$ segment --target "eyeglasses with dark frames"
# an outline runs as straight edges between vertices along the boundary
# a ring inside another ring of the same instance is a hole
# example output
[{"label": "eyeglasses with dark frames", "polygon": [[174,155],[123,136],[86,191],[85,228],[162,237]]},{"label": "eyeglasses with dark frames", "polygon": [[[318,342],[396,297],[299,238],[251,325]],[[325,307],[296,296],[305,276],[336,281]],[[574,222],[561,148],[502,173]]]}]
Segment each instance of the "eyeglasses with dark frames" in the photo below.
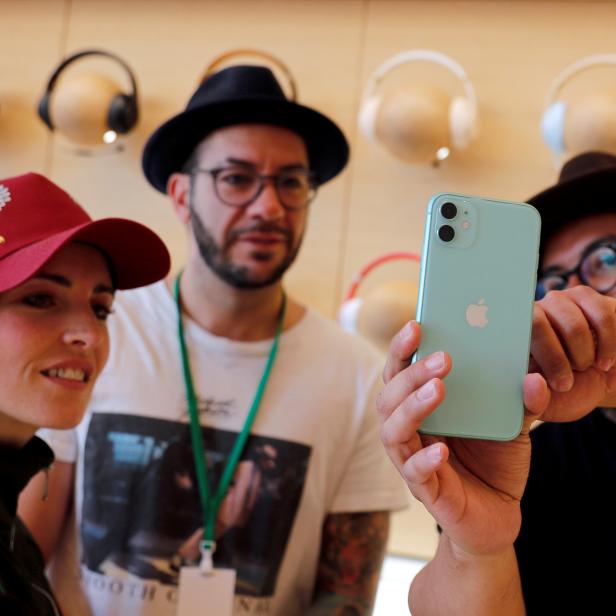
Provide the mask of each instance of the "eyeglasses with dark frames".
[{"label": "eyeglasses with dark frames", "polygon": [[575,274],[583,284],[591,287],[600,293],[605,294],[613,290],[616,286],[616,237],[609,236],[597,240],[586,247],[583,252],[579,261],[575,267],[567,271],[562,271],[555,267],[549,268],[539,274],[536,290],[536,299],[542,299],[550,290],[560,290],[565,289],[571,276]]},{"label": "eyeglasses with dark frames", "polygon": [[282,171],[276,174],[266,175],[259,173],[254,169],[237,166],[222,167],[209,169],[196,167],[191,170],[190,174],[205,173],[212,177],[215,193],[222,203],[228,206],[236,208],[245,208],[255,201],[263,191],[266,183],[271,181],[274,186],[280,203],[285,209],[294,211],[306,208],[315,197],[318,185],[316,176],[310,170],[301,168]]}]

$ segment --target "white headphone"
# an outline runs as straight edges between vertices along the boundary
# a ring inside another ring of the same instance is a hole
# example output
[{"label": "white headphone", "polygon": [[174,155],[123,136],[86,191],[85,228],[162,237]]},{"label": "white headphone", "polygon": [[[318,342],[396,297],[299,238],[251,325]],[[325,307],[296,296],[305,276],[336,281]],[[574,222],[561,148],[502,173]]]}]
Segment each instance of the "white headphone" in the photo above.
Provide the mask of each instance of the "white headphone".
[{"label": "white headphone", "polygon": [[541,121],[541,131],[544,141],[553,153],[560,155],[566,151],[565,134],[565,121],[567,113],[567,102],[557,99],[558,95],[567,82],[575,75],[589,68],[604,65],[616,65],[616,54],[604,54],[590,56],[582,59],[565,68],[553,82],[546,100],[546,104]]},{"label": "white headphone", "polygon": [[451,70],[461,81],[465,91],[465,96],[454,97],[449,107],[449,132],[451,145],[457,149],[465,149],[477,135],[477,103],[475,90],[469,78],[464,70],[456,61],[442,53],[431,50],[418,49],[404,51],[390,58],[378,67],[368,82],[364,94],[358,118],[358,123],[361,131],[369,140],[375,140],[376,121],[381,103],[381,99],[376,92],[376,88],[388,72],[399,65],[413,61],[425,61],[437,63]]},{"label": "white headphone", "polygon": [[337,318],[339,323],[343,329],[352,333],[356,333],[359,313],[362,307],[363,300],[357,296],[357,292],[360,285],[364,278],[374,269],[384,263],[396,260],[411,260],[419,263],[421,258],[418,253],[402,251],[386,253],[373,259],[361,268],[353,277],[349,288],[338,312]]}]

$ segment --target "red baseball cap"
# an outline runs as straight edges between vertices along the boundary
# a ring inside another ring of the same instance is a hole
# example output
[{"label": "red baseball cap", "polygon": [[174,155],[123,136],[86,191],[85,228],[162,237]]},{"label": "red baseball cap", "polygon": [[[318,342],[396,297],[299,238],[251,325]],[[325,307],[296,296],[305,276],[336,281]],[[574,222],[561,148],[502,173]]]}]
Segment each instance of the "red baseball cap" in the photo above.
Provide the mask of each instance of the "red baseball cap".
[{"label": "red baseball cap", "polygon": [[119,218],[108,218],[95,221],[63,190],[42,175],[34,173],[28,173],[23,175],[0,180],[0,293],[17,286],[31,277],[64,246],[74,240],[92,245],[102,251],[108,258],[115,287],[119,289],[128,289],[150,284],[164,277],[170,269],[170,256],[163,242],[153,231],[136,222]]}]

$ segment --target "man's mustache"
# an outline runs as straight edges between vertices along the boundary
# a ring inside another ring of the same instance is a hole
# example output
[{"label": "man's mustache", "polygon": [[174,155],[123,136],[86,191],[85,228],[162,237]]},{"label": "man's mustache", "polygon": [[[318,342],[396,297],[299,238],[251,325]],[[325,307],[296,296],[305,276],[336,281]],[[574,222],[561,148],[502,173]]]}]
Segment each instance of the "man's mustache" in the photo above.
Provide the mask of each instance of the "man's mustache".
[{"label": "man's mustache", "polygon": [[234,241],[234,240],[243,235],[255,232],[260,233],[273,233],[281,235],[288,241],[293,237],[289,229],[277,225],[272,223],[256,223],[245,227],[232,230],[228,237],[228,242]]}]

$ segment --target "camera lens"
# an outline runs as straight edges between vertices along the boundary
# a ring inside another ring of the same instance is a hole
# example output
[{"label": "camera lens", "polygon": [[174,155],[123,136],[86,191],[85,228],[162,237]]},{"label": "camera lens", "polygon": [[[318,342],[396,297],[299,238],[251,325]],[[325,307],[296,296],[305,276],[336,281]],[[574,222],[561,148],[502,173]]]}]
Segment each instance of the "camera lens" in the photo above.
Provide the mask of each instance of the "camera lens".
[{"label": "camera lens", "polygon": [[457,214],[457,209],[456,205],[450,202],[447,202],[442,205],[440,209],[442,216],[446,219],[450,220],[454,218]]},{"label": "camera lens", "polygon": [[454,228],[449,225],[442,225],[438,230],[438,235],[441,240],[445,242],[449,242],[453,240],[455,233]]}]

